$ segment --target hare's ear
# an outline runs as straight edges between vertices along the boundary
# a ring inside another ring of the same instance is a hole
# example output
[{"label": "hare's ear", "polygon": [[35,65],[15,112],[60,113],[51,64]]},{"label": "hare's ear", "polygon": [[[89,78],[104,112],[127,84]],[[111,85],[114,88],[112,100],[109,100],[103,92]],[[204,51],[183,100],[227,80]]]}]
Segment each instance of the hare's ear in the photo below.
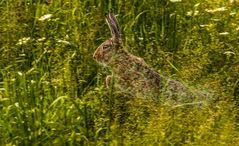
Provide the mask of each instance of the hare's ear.
[{"label": "hare's ear", "polygon": [[107,17],[106,15],[106,20],[111,31],[112,37],[116,39],[120,38],[120,34],[119,25],[117,20],[112,11],[111,9],[109,13]]}]

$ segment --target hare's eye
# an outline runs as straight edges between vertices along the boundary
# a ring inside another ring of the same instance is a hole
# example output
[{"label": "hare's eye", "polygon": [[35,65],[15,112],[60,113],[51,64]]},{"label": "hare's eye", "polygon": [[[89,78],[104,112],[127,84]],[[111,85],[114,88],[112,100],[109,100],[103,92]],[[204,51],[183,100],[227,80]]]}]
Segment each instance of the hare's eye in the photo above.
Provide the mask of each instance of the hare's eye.
[{"label": "hare's eye", "polygon": [[112,47],[108,46],[103,46],[103,49],[106,50],[110,49]]}]

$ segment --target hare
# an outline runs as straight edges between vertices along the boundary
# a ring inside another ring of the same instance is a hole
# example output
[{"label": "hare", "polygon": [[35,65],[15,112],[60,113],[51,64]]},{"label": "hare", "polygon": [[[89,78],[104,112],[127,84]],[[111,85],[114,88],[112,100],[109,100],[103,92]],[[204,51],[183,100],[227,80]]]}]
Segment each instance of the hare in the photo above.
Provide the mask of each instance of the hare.
[{"label": "hare", "polygon": [[140,97],[157,100],[164,99],[172,99],[176,101],[190,101],[194,98],[194,94],[185,86],[181,83],[161,75],[153,69],[148,65],[147,65],[143,59],[133,55],[129,53],[123,45],[122,41],[118,22],[111,9],[108,15],[106,15],[106,20],[111,31],[112,37],[107,40],[100,45],[93,54],[93,58],[98,62],[103,64],[109,67],[112,71],[112,75],[106,77],[106,85],[109,86],[111,81],[114,80],[114,85],[120,90],[131,94],[136,97]]}]

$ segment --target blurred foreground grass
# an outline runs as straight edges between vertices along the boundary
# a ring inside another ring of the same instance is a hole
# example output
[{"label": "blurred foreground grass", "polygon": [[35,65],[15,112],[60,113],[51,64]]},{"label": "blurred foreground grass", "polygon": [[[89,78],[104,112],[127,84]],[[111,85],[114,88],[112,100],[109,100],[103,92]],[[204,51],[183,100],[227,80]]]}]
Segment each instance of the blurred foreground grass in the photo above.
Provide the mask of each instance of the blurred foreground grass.
[{"label": "blurred foreground grass", "polygon": [[[142,0],[129,1],[77,0],[1,0],[0,5],[1,18],[0,29],[0,135],[0,145],[148,145],[228,145],[239,145],[238,113],[239,99],[239,38],[238,34],[239,24],[238,1],[213,0],[209,1],[198,0],[194,1],[150,0],[146,1]],[[94,51],[110,34],[104,19],[104,14],[113,6],[121,25],[123,40],[129,51],[138,56],[142,57],[150,66],[171,77],[187,83],[204,91],[213,91],[214,95],[212,103],[206,107],[200,108],[192,106],[174,106],[163,103],[157,106],[153,103],[139,99],[132,99],[114,92],[109,95],[104,86],[104,78],[109,72],[97,64],[92,57]]]}]

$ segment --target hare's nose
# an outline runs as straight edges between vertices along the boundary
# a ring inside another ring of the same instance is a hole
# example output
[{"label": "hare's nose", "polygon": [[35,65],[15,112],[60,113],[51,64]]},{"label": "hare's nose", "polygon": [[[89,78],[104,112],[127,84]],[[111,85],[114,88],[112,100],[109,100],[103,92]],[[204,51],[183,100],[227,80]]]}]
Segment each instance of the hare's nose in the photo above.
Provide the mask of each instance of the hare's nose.
[{"label": "hare's nose", "polygon": [[96,54],[94,52],[93,56],[94,60],[96,58]]},{"label": "hare's nose", "polygon": [[96,54],[98,53],[94,53],[93,56],[93,57],[96,61],[98,55]]}]

